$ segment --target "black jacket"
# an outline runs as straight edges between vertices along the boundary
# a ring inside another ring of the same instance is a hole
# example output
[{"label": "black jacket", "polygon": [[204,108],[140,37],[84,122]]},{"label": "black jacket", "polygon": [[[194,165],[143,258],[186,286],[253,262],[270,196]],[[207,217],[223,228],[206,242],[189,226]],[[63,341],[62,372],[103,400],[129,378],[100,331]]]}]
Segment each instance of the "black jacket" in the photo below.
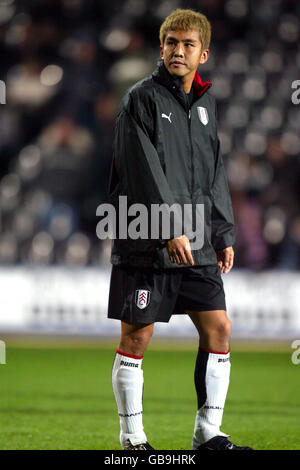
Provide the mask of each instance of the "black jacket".
[{"label": "black jacket", "polygon": [[[128,205],[138,202],[147,205],[168,203],[171,207],[172,203],[187,204],[204,204],[204,244],[202,248],[192,251],[195,266],[216,264],[216,251],[234,244],[234,222],[231,201],[217,133],[216,108],[215,100],[207,90],[211,86],[210,82],[202,82],[197,72],[193,84],[195,99],[190,109],[188,97],[184,91],[181,79],[171,76],[161,60],[152,75],[135,84],[126,94],[122,101],[116,123],[114,153],[109,188],[110,200],[118,211],[118,196],[125,194],[128,198]],[[160,268],[179,268],[178,264],[170,263],[164,240],[122,239],[113,240],[111,259],[112,264]]]}]

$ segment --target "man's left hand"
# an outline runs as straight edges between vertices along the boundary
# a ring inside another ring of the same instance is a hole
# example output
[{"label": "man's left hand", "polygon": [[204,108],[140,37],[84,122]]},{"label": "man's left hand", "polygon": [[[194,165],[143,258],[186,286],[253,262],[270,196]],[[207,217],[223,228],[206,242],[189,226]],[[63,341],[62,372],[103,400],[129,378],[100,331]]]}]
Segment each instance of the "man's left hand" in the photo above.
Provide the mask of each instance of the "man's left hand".
[{"label": "man's left hand", "polygon": [[232,246],[225,248],[221,250],[216,251],[218,265],[220,269],[221,274],[225,273],[225,274],[229,272],[233,266],[234,258],[234,251]]}]

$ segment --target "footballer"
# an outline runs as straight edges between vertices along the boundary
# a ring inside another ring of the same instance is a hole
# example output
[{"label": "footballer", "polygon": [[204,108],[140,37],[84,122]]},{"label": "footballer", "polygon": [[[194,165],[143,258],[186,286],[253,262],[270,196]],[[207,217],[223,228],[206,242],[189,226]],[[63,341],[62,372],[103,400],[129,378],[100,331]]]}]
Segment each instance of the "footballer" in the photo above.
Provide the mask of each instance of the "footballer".
[{"label": "footballer", "polygon": [[156,322],[168,322],[173,314],[184,314],[189,316],[199,334],[199,347],[196,360],[194,378],[198,406],[196,412],[194,430],[191,430],[192,450],[252,450],[232,443],[221,429],[222,418],[230,377],[230,345],[231,323],[227,316],[224,290],[221,275],[230,272],[234,261],[233,245],[235,240],[233,210],[217,132],[216,103],[209,91],[212,83],[202,81],[197,69],[208,60],[211,31],[210,23],[203,14],[187,9],[177,9],[166,18],[160,28],[160,60],[152,75],[140,81],[128,90],[122,101],[116,123],[114,151],[109,188],[110,200],[117,208],[119,196],[127,196],[129,204],[141,203],[150,208],[154,204],[180,205],[191,204],[194,209],[198,203],[204,205],[203,240],[202,247],[193,249],[189,233],[171,234],[169,238],[149,239],[116,238],[113,243],[111,257],[112,267],[108,311],[108,318],[121,320],[121,334],[113,365],[112,381],[120,422],[120,443],[124,450],[153,450],[143,426],[143,377],[142,362]]}]

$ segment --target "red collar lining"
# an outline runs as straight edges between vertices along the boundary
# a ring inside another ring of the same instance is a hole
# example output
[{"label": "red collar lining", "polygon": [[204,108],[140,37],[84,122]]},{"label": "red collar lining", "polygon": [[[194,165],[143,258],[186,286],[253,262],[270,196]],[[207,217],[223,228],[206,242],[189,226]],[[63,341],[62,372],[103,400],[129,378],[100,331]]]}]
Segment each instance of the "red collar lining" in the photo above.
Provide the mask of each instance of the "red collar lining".
[{"label": "red collar lining", "polygon": [[212,83],[208,81],[206,82],[202,82],[202,80],[197,71],[195,74],[195,76],[193,81],[193,85],[197,94],[199,97],[203,95],[206,90],[212,85]]}]

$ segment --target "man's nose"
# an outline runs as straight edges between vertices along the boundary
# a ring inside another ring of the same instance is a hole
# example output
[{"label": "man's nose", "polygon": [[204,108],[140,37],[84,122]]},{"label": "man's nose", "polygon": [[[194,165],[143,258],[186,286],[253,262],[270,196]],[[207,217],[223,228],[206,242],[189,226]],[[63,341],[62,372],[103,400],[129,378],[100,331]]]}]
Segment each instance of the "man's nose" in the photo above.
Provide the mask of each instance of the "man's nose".
[{"label": "man's nose", "polygon": [[183,45],[179,43],[177,43],[174,53],[174,55],[179,57],[183,57],[184,53],[183,49]]}]

